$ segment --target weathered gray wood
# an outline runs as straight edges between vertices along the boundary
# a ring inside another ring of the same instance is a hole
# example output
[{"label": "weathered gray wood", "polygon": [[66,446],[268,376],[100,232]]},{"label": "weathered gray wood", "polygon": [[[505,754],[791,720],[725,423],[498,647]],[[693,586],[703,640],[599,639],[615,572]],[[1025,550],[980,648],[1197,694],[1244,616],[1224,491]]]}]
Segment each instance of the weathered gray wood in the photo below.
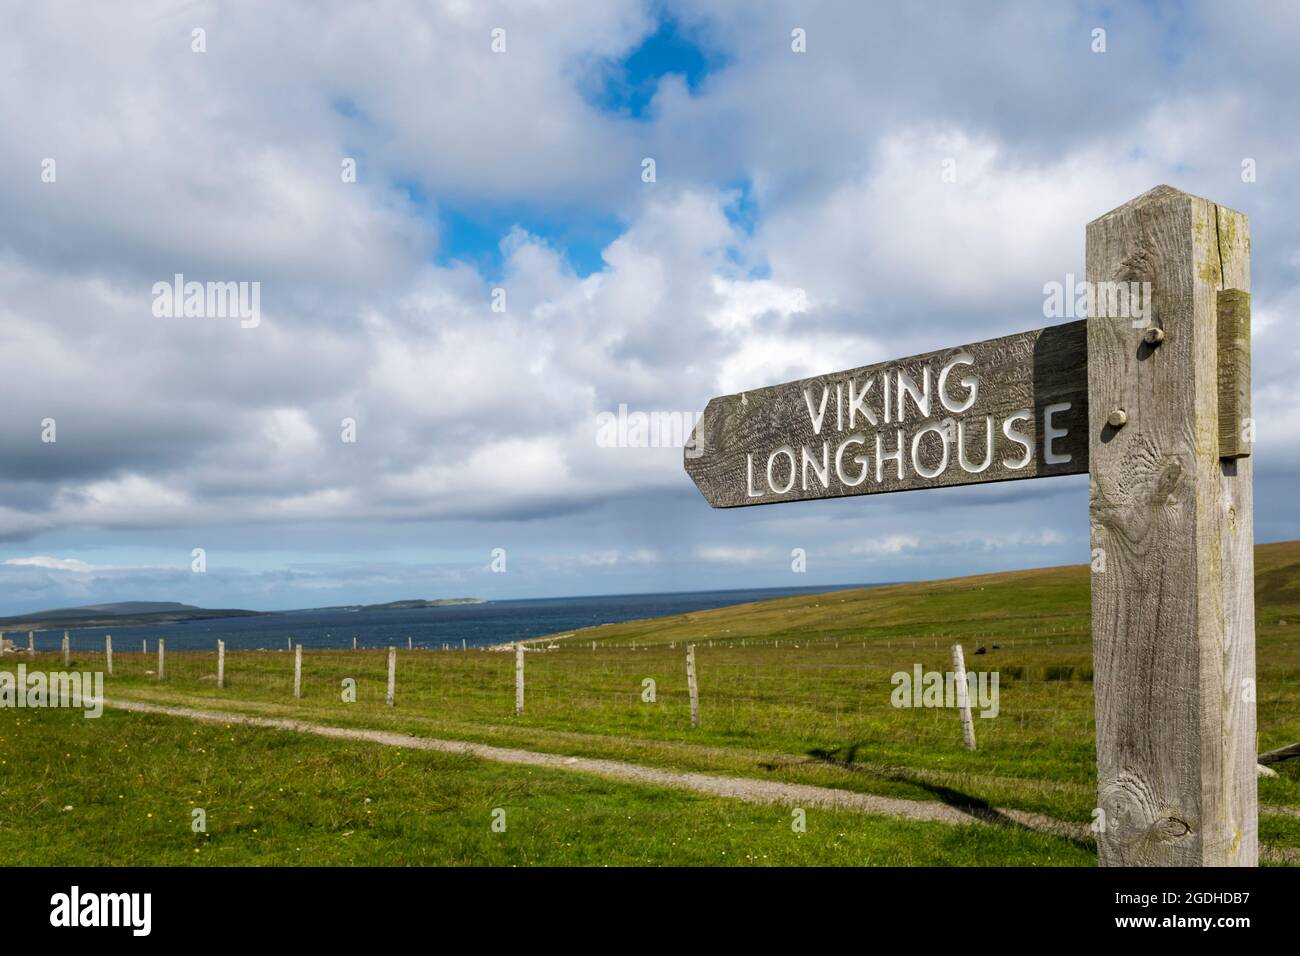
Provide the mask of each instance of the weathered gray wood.
[{"label": "weathered gray wood", "polygon": [[1237,289],[1224,289],[1217,294],[1218,365],[1217,369],[1219,454],[1221,458],[1240,458],[1251,455],[1251,442],[1246,434],[1251,413],[1250,336],[1250,293]]},{"label": "weathered gray wood", "polygon": [[391,707],[395,705],[395,686],[396,664],[396,648],[391,645],[388,649],[388,659],[386,704]]},{"label": "weathered gray wood", "polygon": [[158,680],[164,680],[166,675],[165,668],[165,639],[159,638],[157,643],[158,645],[157,656],[158,658],[157,671]]},{"label": "weathered gray wood", "polygon": [[699,702],[695,660],[695,645],[688,645],[687,649],[686,662],[690,707],[691,723],[693,727],[698,727],[700,723]]},{"label": "weathered gray wood", "polygon": [[1258,759],[1258,764],[1268,764],[1278,762],[1296,757],[1300,757],[1300,741],[1287,746],[1259,754]]},{"label": "weathered gray wood", "polygon": [[111,635],[106,634],[105,639],[106,672],[108,676],[113,676],[113,665],[112,642]]},{"label": "weathered gray wood", "polygon": [[70,667],[70,642],[69,633],[65,630],[62,641],[62,655],[63,665],[65,669]]},{"label": "weathered gray wood", "polygon": [[515,649],[516,653],[515,709],[516,716],[522,716],[524,704],[524,645],[516,642]]},{"label": "weathered gray wood", "polygon": [[217,685],[218,689],[224,689],[224,676],[225,648],[224,641],[219,639],[217,642]]},{"label": "weathered gray wood", "polygon": [[28,651],[29,655],[34,657],[35,653],[34,638],[34,632],[29,631],[28,636]]},{"label": "weathered gray wood", "polygon": [[[1090,509],[1093,548],[1092,607],[1099,805],[1104,814],[1098,845],[1101,865],[1255,865],[1258,859],[1254,693],[1253,519],[1251,458],[1219,461],[1217,292],[1250,287],[1248,226],[1245,216],[1163,185],[1088,224],[1087,271],[1089,282],[1150,282],[1153,323],[1165,333],[1157,344],[1129,319],[1092,316],[1088,322]],[[1118,429],[1106,420],[1120,408],[1128,420]]]},{"label": "weathered gray wood", "polygon": [[296,647],[294,655],[294,673],[293,696],[296,699],[301,698],[301,681],[302,659],[302,645],[299,643]]},{"label": "weathered gray wood", "polygon": [[352,649],[355,650],[357,649],[357,639],[354,635],[354,637],[352,640]]},{"label": "weathered gray wood", "polygon": [[[1086,321],[1078,321],[710,400],[684,451],[684,468],[713,507],[731,507],[1081,473],[1088,471]],[[1044,422],[1050,416],[1050,437]]]},{"label": "weathered gray wood", "polygon": [[963,650],[960,644],[951,646],[954,670],[954,680],[957,706],[959,710],[965,748],[972,751],[976,749],[976,744],[973,720],[969,697],[969,692]]}]

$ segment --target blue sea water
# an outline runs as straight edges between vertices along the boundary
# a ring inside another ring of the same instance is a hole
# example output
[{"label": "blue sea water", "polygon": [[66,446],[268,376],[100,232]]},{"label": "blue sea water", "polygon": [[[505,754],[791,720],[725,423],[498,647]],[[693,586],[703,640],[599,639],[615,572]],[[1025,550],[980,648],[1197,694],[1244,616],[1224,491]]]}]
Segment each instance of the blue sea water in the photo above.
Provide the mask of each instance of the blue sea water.
[{"label": "blue sea water", "polygon": [[[309,648],[346,648],[356,636],[358,647],[406,646],[408,636],[416,647],[460,646],[462,640],[471,647],[526,639],[606,623],[665,616],[782,597],[821,593],[871,585],[837,585],[820,587],[778,588],[494,601],[476,605],[453,605],[433,608],[354,611],[338,608],[281,612],[249,617],[193,621],[177,624],[83,628],[69,631],[72,649],[99,650],[106,632],[113,634],[115,650],[138,650],[140,640],[148,640],[151,651],[158,637],[166,638],[169,649],[210,648],[221,638],[229,649],[283,648],[289,640]],[[48,650],[59,647],[62,632],[49,631],[36,633],[37,649]]]}]

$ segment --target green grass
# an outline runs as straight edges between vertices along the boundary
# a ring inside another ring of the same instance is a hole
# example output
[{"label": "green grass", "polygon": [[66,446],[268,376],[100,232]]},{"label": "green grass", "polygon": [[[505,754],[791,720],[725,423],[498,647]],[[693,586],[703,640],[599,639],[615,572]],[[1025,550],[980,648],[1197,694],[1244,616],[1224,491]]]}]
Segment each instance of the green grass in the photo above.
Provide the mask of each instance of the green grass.
[{"label": "green grass", "polygon": [[[0,857],[9,865],[880,865],[1092,865],[1092,850],[1067,840],[1012,828],[911,823],[820,809],[806,810],[806,833],[794,833],[789,808],[756,806],[729,800],[604,781],[586,775],[496,764],[467,757],[316,738],[308,735],[111,711],[92,721],[68,710],[1,711],[0,721]],[[192,832],[193,810],[206,811],[206,833]],[[505,832],[491,828],[495,809],[504,809]]]},{"label": "green grass", "polygon": [[[385,706],[386,652],[305,650],[302,700],[292,698],[292,655],[283,650],[227,653],[227,688],[215,688],[215,654],[210,647],[186,653],[170,640],[167,681],[151,676],[155,656],[117,652],[110,696],[226,709],[636,762],[659,767],[825,785],[911,799],[1018,808],[1084,824],[1095,805],[1094,728],[1087,568],[1065,567],[792,598],[579,631],[527,653],[527,698],[524,716],[513,716],[513,654],[487,651],[399,651],[396,707]],[[1257,657],[1259,742],[1262,750],[1300,740],[1300,541],[1257,548]],[[954,710],[893,708],[891,675],[920,663],[927,670],[947,671],[951,643],[964,644],[968,669],[1000,674],[1000,713],[996,719],[975,719],[979,750],[964,751]],[[1300,807],[1300,760],[1276,765],[1281,777],[1259,781],[1262,808]],[[1266,812],[1261,817],[1261,838],[1277,847],[1300,847],[1300,820]],[[701,692],[702,727],[690,727],[684,661],[685,644],[695,643]],[[102,654],[77,654],[74,667],[102,668]],[[357,681],[356,703],[339,698],[344,677]],[[656,702],[640,699],[645,678],[656,681]],[[38,657],[38,664],[58,666],[50,655]]]}]

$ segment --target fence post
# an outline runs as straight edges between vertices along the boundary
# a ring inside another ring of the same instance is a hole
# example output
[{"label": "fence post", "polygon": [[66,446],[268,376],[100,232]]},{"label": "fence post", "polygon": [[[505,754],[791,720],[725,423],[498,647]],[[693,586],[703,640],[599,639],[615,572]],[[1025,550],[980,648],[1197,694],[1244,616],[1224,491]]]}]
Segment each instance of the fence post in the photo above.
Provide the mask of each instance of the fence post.
[{"label": "fence post", "polygon": [[395,685],[396,663],[396,648],[391,645],[388,649],[387,691],[386,702],[390,707],[395,705]]},{"label": "fence post", "polygon": [[697,728],[700,724],[698,690],[695,662],[695,645],[688,645],[686,659],[687,674],[690,703],[691,725]]},{"label": "fence post", "polygon": [[224,672],[225,650],[224,640],[217,640],[217,685],[218,689],[224,689]]},{"label": "fence post", "polygon": [[66,670],[70,665],[70,641],[68,632],[65,630],[62,641],[62,651],[63,665]]},{"label": "fence post", "polygon": [[112,640],[110,635],[106,634],[105,639],[106,671],[108,676],[113,676],[113,671]]},{"label": "fence post", "polygon": [[355,650],[357,649],[357,639],[355,635],[352,640],[352,649]]},{"label": "fence post", "polygon": [[515,687],[515,710],[516,716],[522,716],[524,704],[524,647],[522,643],[516,643],[515,647],[516,653],[516,661],[515,672],[516,676]]},{"label": "fence post", "polygon": [[301,697],[301,675],[302,653],[302,646],[300,642],[296,647],[294,654],[294,675],[293,696],[296,699]]},{"label": "fence post", "polygon": [[957,706],[959,710],[965,748],[974,751],[976,747],[974,728],[969,697],[969,688],[964,661],[963,649],[960,644],[953,644],[952,649],[952,655]]},{"label": "fence post", "polygon": [[28,636],[28,655],[34,657],[35,653],[34,642],[34,632],[29,631]]},{"label": "fence post", "polygon": [[[1091,554],[1091,610],[1097,740],[1098,806],[1104,815],[1097,837],[1100,865],[1249,866],[1258,865],[1252,461],[1253,422],[1249,416],[1249,225],[1245,215],[1167,186],[1159,186],[1088,224],[1086,250],[1088,287],[1107,289],[1090,310],[1087,324]],[[1135,320],[1116,291],[1131,294],[1141,288],[1147,306]]]},{"label": "fence post", "polygon": [[157,643],[158,645],[158,679],[161,680],[165,679],[165,639],[159,638]]}]

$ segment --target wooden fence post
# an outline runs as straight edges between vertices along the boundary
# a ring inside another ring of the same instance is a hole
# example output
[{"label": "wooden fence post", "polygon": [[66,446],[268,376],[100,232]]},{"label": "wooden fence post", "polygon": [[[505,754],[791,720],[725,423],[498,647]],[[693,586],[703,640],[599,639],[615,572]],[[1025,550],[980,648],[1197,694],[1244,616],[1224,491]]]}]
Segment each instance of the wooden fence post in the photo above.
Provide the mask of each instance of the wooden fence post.
[{"label": "wooden fence post", "polygon": [[224,641],[219,639],[217,642],[217,685],[218,689],[224,689],[224,676],[225,648]]},{"label": "wooden fence post", "polygon": [[395,705],[395,685],[396,663],[396,648],[391,645],[388,649],[387,691],[386,702],[390,707]]},{"label": "wooden fence post", "polygon": [[972,751],[976,749],[976,744],[973,721],[969,697],[969,688],[964,660],[963,650],[960,644],[953,644],[952,649],[952,655],[954,670],[954,679],[957,705],[960,715],[964,744],[967,749]]},{"label": "wooden fence post", "polygon": [[70,665],[70,642],[69,633],[65,630],[62,641],[62,653],[63,665],[66,670]]},{"label": "wooden fence post", "polygon": [[688,686],[690,705],[691,723],[693,727],[698,727],[700,723],[698,691],[695,662],[694,645],[688,645],[686,659]]},{"label": "wooden fence post", "polygon": [[293,695],[295,699],[301,698],[301,676],[302,654],[302,646],[300,642],[296,647],[294,657],[294,678]]},{"label": "wooden fence post", "polygon": [[157,643],[158,645],[158,664],[157,668],[159,681],[165,679],[165,639],[159,638]]},{"label": "wooden fence post", "polygon": [[[1087,225],[1087,276],[1094,295],[1088,326],[1090,516],[1092,544],[1092,630],[1100,821],[1098,844],[1100,865],[1258,865],[1254,632],[1253,507],[1248,385],[1248,297],[1250,278],[1248,219],[1238,212],[1161,185]],[[1145,318],[1114,307],[1115,299],[1100,283],[1149,283]],[[1245,445],[1222,437],[1245,436]]]},{"label": "wooden fence post", "polygon": [[29,631],[28,636],[28,655],[34,657],[35,653],[34,640],[34,632]]},{"label": "wooden fence post", "polygon": [[113,676],[113,671],[112,640],[110,635],[106,634],[105,639],[106,671],[108,676]]},{"label": "wooden fence post", "polygon": [[[412,639],[409,635],[408,638],[408,651],[413,650]],[[446,646],[444,643],[444,650]]]},{"label": "wooden fence post", "polygon": [[516,676],[515,687],[515,710],[516,716],[522,716],[524,704],[524,647],[522,643],[516,643],[515,647],[516,653],[516,663],[515,672]]},{"label": "wooden fence post", "polygon": [[352,640],[352,649],[355,651],[357,648],[357,639],[355,635]]}]

